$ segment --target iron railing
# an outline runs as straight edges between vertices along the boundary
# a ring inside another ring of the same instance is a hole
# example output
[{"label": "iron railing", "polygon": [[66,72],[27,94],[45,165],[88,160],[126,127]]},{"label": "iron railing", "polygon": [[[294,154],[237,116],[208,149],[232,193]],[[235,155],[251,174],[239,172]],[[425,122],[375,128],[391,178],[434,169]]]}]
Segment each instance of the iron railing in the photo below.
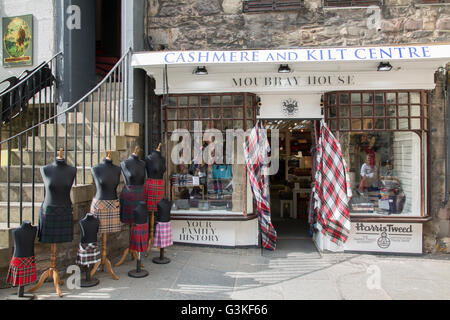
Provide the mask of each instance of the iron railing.
[{"label": "iron railing", "polygon": [[[50,98],[44,103],[44,112],[37,120],[33,117],[24,130],[0,142],[3,156],[8,160],[2,159],[1,169],[3,174],[6,170],[6,182],[1,180],[0,185],[6,186],[7,195],[5,200],[0,201],[0,219],[10,228],[13,219],[15,223],[23,223],[24,204],[31,205],[31,217],[27,219],[35,223],[36,218],[35,205],[36,201],[35,188],[38,185],[36,181],[36,170],[55,158],[59,149],[64,148],[64,159],[68,158],[69,148],[74,153],[70,164],[78,169],[74,184],[86,184],[86,170],[91,167],[95,160],[100,163],[100,152],[111,150],[113,137],[121,134],[120,123],[129,121],[128,102],[128,80],[130,72],[131,50],[130,48],[111,70],[103,80],[70,107],[62,111],[58,112],[57,96],[54,91],[50,94]],[[19,186],[18,198],[15,202],[16,209],[18,205],[18,217],[12,217],[11,185]],[[24,192],[23,187],[26,182],[31,188],[31,194],[25,202],[23,196]],[[41,104],[41,91],[31,99],[34,106],[38,95],[39,111]],[[27,159],[32,165],[24,166],[24,152],[29,154]],[[37,157],[36,142],[39,142],[40,160],[37,164]],[[11,171],[14,171],[16,183],[12,183]],[[12,154],[16,156],[17,166],[12,163]],[[23,169],[31,170],[31,178]],[[77,156],[78,151],[82,153],[80,162]],[[47,133],[48,128],[53,131]],[[89,161],[90,165],[85,164]]]}]

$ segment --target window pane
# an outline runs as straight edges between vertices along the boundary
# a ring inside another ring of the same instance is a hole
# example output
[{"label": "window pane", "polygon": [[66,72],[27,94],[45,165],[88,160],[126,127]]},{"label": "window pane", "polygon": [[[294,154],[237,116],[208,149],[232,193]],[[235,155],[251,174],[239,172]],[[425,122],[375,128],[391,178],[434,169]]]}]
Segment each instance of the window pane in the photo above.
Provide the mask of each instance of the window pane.
[{"label": "window pane", "polygon": [[405,106],[402,105],[398,107],[399,109],[399,117],[408,117],[408,107],[407,105]]},{"label": "window pane", "polygon": [[419,130],[420,128],[420,119],[412,118],[411,120],[410,118],[411,130]]},{"label": "window pane", "polygon": [[223,123],[223,130],[232,129],[233,127],[233,121],[231,120],[224,120]]},{"label": "window pane", "polygon": [[389,104],[396,104],[396,93],[386,93],[386,103]]},{"label": "window pane", "polygon": [[188,105],[188,97],[186,96],[180,96],[179,99],[179,106],[182,107],[187,107]]},{"label": "window pane", "polygon": [[233,107],[233,117],[236,119],[242,119],[243,117],[243,109],[239,107],[235,107],[234,109]]},{"label": "window pane", "polygon": [[330,94],[328,97],[328,104],[331,105],[336,105],[337,101],[336,103],[336,94]]},{"label": "window pane", "polygon": [[215,106],[220,106],[220,96],[213,96],[211,97],[212,103],[212,105]]},{"label": "window pane", "polygon": [[420,105],[411,105],[410,108],[411,115],[409,116],[414,117],[420,117]]},{"label": "window pane", "polygon": [[429,106],[425,106],[423,107],[424,117],[428,118],[428,110]]},{"label": "window pane", "polygon": [[234,129],[243,129],[243,120],[234,120]]},{"label": "window pane", "polygon": [[168,121],[168,131],[170,132],[174,131],[177,127],[176,123],[177,125],[177,122],[175,121]]},{"label": "window pane", "polygon": [[232,117],[232,108],[223,108],[223,118],[227,119],[231,119]]},{"label": "window pane", "polygon": [[197,96],[193,96],[189,97],[189,102],[190,106],[198,106],[199,104],[199,97]]},{"label": "window pane", "polygon": [[222,104],[225,105],[232,105],[232,96],[226,95],[224,96],[222,96]]},{"label": "window pane", "polygon": [[340,117],[349,117],[349,107],[347,106],[342,106],[339,108],[340,112]]},{"label": "window pane", "polygon": [[361,94],[359,93],[352,93],[351,96],[351,103],[354,104],[361,104]]},{"label": "window pane", "polygon": [[188,109],[178,109],[179,111],[179,118],[177,119],[188,119]]},{"label": "window pane", "polygon": [[382,104],[386,103],[384,101],[384,93],[376,93],[375,96],[375,103],[378,104]]},{"label": "window pane", "polygon": [[244,102],[243,96],[239,95],[238,96],[234,96],[233,99],[233,104],[236,106],[243,106],[243,100]]},{"label": "window pane", "polygon": [[201,106],[203,107],[210,106],[210,96],[201,96]]},{"label": "window pane", "polygon": [[346,94],[340,94],[339,101],[341,105],[344,104],[349,104],[349,94],[345,93]]},{"label": "window pane", "polygon": [[249,119],[253,119],[253,115],[254,109],[252,108],[247,107],[246,110],[246,117]]},{"label": "window pane", "polygon": [[214,108],[210,109],[212,110],[212,118],[217,119],[219,119],[221,116],[220,112],[220,108]]},{"label": "window pane", "polygon": [[373,102],[373,94],[371,93],[363,93],[363,103],[366,104],[372,104]]},{"label": "window pane", "polygon": [[353,120],[351,121],[352,123],[352,130],[361,130],[362,126],[361,128],[361,120]]},{"label": "window pane", "polygon": [[387,125],[386,129],[396,130],[397,128],[397,123],[396,119],[389,119],[386,124]]},{"label": "window pane", "polygon": [[359,107],[352,107],[351,110],[352,114],[350,115],[353,117],[361,117],[361,107],[357,106]]},{"label": "window pane", "polygon": [[191,108],[189,109],[190,119],[197,119],[199,118],[198,109],[196,108]]},{"label": "window pane", "polygon": [[375,129],[384,129],[384,119],[376,119],[375,122]]},{"label": "window pane", "polygon": [[247,120],[246,123],[246,130],[251,129],[254,127],[254,122],[251,120]]},{"label": "window pane", "polygon": [[373,116],[373,110],[372,106],[364,106],[363,109],[363,115],[366,116]]},{"label": "window pane", "polygon": [[383,116],[385,115],[384,111],[385,113],[385,106],[383,105],[376,105],[375,108],[375,116]]},{"label": "window pane", "polygon": [[210,117],[210,109],[208,108],[202,108],[201,111],[201,117],[204,119],[209,119]]},{"label": "window pane", "polygon": [[175,97],[169,96],[169,106],[176,107],[177,105],[177,97]]},{"label": "window pane", "polygon": [[222,125],[221,120],[214,120],[213,124],[214,126],[213,128],[220,130],[222,130]]},{"label": "window pane", "polygon": [[407,104],[408,102],[408,93],[406,92],[402,92],[398,93],[398,103],[401,104]]},{"label": "window pane", "polygon": [[349,124],[349,120],[347,119],[344,119],[340,120],[340,130],[349,130],[350,128]]},{"label": "window pane", "polygon": [[331,120],[329,121],[330,123],[330,128],[331,130],[335,130],[337,129],[337,125],[336,124],[337,120]]},{"label": "window pane", "polygon": [[175,109],[169,109],[167,110],[168,116],[168,120],[176,120],[177,118],[177,110]]},{"label": "window pane", "polygon": [[373,120],[371,119],[364,119],[364,130],[369,130],[373,129]]},{"label": "window pane", "polygon": [[413,104],[420,104],[420,92],[411,92],[410,95],[410,99],[411,99],[410,103]]},{"label": "window pane", "polygon": [[331,107],[327,110],[329,110],[329,114],[328,117],[331,118],[335,118],[336,116],[337,111],[336,107]]},{"label": "window pane", "polygon": [[387,106],[386,113],[387,111],[386,115],[388,116],[395,117],[397,116],[396,111],[396,106]]},{"label": "window pane", "polygon": [[400,118],[399,117],[398,124],[399,128],[397,129],[401,130],[405,130],[408,129],[408,119]]}]

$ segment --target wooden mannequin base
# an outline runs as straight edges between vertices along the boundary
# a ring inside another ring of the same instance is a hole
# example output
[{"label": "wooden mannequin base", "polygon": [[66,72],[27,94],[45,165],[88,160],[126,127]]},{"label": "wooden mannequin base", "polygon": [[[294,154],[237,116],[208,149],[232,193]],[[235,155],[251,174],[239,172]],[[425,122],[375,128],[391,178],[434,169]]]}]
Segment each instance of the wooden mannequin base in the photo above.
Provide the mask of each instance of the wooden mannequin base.
[{"label": "wooden mannequin base", "polygon": [[49,268],[42,274],[39,281],[35,286],[28,290],[29,293],[32,293],[42,286],[46,279],[48,278],[53,280],[56,291],[59,297],[63,296],[62,292],[59,286],[65,284],[63,283],[65,282],[61,281],[57,270],[53,268]]}]

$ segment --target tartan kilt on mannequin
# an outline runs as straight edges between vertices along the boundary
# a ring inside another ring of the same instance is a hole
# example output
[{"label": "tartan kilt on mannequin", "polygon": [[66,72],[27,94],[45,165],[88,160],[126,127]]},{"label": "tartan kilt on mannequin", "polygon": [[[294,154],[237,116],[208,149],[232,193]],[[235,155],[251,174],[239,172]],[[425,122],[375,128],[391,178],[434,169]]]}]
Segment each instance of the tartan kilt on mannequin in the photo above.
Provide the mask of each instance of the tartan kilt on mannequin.
[{"label": "tartan kilt on mannequin", "polygon": [[31,257],[26,257],[22,258],[12,257],[9,267],[6,282],[14,286],[24,286],[28,284],[32,283],[36,281],[36,272],[35,257],[33,256]]},{"label": "tartan kilt on mannequin", "polygon": [[149,212],[156,212],[157,210],[157,204],[161,201],[164,196],[165,190],[165,185],[164,180],[160,179],[147,179],[145,185],[144,191],[145,195],[145,199],[147,206],[147,208]]},{"label": "tartan kilt on mannequin", "polygon": [[101,200],[93,199],[91,205],[90,212],[95,215],[95,217],[99,219],[100,223],[99,230],[100,233],[108,233],[119,232],[121,231],[120,210],[120,202],[118,199],[114,200]]},{"label": "tartan kilt on mannequin", "polygon": [[133,224],[131,232],[129,249],[138,252],[143,252],[147,250],[148,248],[148,225],[149,224],[146,223],[142,224]]},{"label": "tartan kilt on mannequin", "polygon": [[159,222],[156,224],[155,231],[153,247],[165,248],[169,246],[173,245],[172,228],[171,222],[167,222]]},{"label": "tartan kilt on mannequin", "polygon": [[134,219],[134,215],[133,210],[138,206],[139,202],[145,202],[144,185],[136,185],[138,186],[130,185],[124,185],[124,186],[120,195],[120,221],[124,223],[133,223]]},{"label": "tartan kilt on mannequin", "polygon": [[95,264],[101,260],[100,252],[97,243],[80,243],[78,249],[76,263],[80,265],[90,265]]},{"label": "tartan kilt on mannequin", "polygon": [[73,213],[72,207],[41,206],[39,214],[38,229],[38,238],[41,243],[59,243],[72,242],[74,230]]}]

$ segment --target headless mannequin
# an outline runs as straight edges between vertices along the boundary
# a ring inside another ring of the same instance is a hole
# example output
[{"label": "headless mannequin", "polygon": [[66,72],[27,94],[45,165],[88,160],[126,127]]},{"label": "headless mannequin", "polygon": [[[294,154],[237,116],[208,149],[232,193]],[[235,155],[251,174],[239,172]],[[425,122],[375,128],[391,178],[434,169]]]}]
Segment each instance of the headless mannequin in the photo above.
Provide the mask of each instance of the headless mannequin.
[{"label": "headless mannequin", "polygon": [[34,256],[34,244],[36,236],[37,231],[36,227],[32,226],[30,221],[24,221],[19,228],[13,231],[14,245],[14,257],[20,257],[18,258],[26,257],[30,257]]},{"label": "headless mannequin", "polygon": [[[148,222],[148,212],[147,207],[145,202],[140,202],[133,212],[134,214],[134,223],[137,224],[147,224]],[[144,277],[148,275],[148,271],[142,269],[141,258],[140,252],[138,252],[137,265],[136,270],[132,270],[127,274],[131,277],[136,278],[140,278]]]},{"label": "headless mannequin", "polygon": [[54,162],[41,168],[41,172],[45,188],[45,198],[42,206],[49,206],[47,205],[62,207],[71,207],[72,203],[70,197],[70,191],[74,181],[76,173],[76,168],[68,165],[64,159],[57,158]]},{"label": "headless mannequin", "polygon": [[[100,223],[98,219],[92,214],[88,213],[83,219],[79,221],[79,223],[81,234],[81,244],[93,243],[97,243],[97,235]],[[99,279],[91,279],[89,268],[89,264],[86,268],[86,279],[81,280],[81,287],[91,287],[96,285],[99,283]]]},{"label": "headless mannequin", "polygon": [[144,185],[145,181],[146,174],[145,169],[145,162],[139,159],[136,153],[133,153],[129,158],[121,162],[120,167],[121,165],[122,172],[124,179],[126,185]]},{"label": "headless mannequin", "polygon": [[96,193],[94,198],[98,200],[114,200],[118,199],[117,194],[117,187],[120,182],[120,178],[121,168],[113,164],[111,160],[105,158],[103,162],[97,165],[91,169],[94,180],[96,187]]},{"label": "headless mannequin", "polygon": [[[117,187],[120,181],[121,168],[113,164],[109,151],[107,156],[102,162],[91,169],[92,174],[96,187],[96,193],[93,199],[100,200],[114,200],[118,199],[117,192]],[[103,232],[102,237],[102,260],[95,265],[91,273],[93,275],[97,270],[100,265],[106,266],[114,281],[119,279],[112,269],[111,263],[106,256],[107,234]]]},{"label": "headless mannequin", "polygon": [[[34,256],[34,244],[37,232],[37,227],[32,226],[30,221],[23,221],[20,227],[13,231],[14,245],[14,252],[13,256],[19,258],[26,258]],[[34,299],[34,295],[30,295],[24,294],[24,286],[19,286],[17,296],[12,296],[7,299],[10,300],[19,300],[23,299],[28,300]]]},{"label": "headless mannequin", "polygon": [[149,155],[145,158],[147,177],[150,179],[163,179],[163,174],[165,173],[166,169],[166,161],[164,157],[162,156],[160,151],[156,150]]},{"label": "headless mannequin", "polygon": [[163,222],[168,222],[172,219],[170,219],[171,209],[171,202],[166,198],[164,198],[158,203],[157,208],[158,208],[157,215],[157,221],[160,222],[165,223]]}]

